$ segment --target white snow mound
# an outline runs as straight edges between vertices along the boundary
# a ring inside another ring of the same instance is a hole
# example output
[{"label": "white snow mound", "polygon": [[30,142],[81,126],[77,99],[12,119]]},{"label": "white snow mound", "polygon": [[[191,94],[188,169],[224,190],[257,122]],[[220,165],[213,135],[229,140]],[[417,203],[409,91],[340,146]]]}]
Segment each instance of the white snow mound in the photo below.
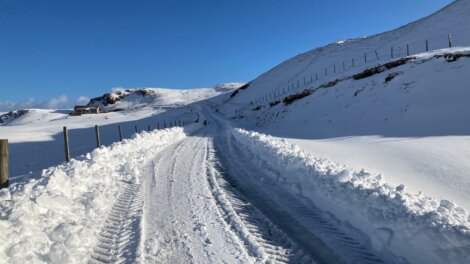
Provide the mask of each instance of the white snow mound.
[{"label": "white snow mound", "polygon": [[293,193],[309,199],[322,209],[333,213],[337,218],[350,223],[370,237],[375,250],[382,252],[390,252],[396,255],[404,257],[412,263],[468,263],[470,259],[470,219],[468,214],[465,210],[446,200],[436,200],[421,193],[415,194],[408,193],[404,185],[393,186],[383,181],[381,175],[373,175],[363,170],[359,171],[337,164],[326,159],[315,158],[301,150],[298,146],[290,144],[285,140],[277,139],[267,135],[235,128],[233,134],[237,141],[245,147],[248,151],[247,155],[277,181],[279,185],[289,190]]},{"label": "white snow mound", "polygon": [[16,264],[31,263],[83,263],[90,258],[92,247],[96,244],[99,230],[103,224],[107,214],[113,205],[112,201],[118,197],[122,186],[126,184],[139,182],[141,177],[145,172],[141,170],[142,165],[167,146],[185,138],[186,134],[200,127],[199,125],[190,125],[185,128],[176,127],[152,132],[143,132],[132,139],[126,140],[122,143],[116,143],[109,147],[102,147],[69,162],[43,171],[42,176],[39,180],[31,180],[24,184],[15,184],[9,188],[0,190],[0,241],[0,259],[6,263]]}]

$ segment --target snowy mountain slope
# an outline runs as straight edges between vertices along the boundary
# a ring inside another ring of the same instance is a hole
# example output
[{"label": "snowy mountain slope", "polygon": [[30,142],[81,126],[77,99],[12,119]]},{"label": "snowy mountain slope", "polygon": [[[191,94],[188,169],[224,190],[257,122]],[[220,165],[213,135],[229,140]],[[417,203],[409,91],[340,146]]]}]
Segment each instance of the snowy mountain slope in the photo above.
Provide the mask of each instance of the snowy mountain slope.
[{"label": "snowy mountain slope", "polygon": [[[450,135],[464,135],[468,133],[468,125],[464,122],[458,122],[465,118],[468,111],[468,105],[465,99],[469,93],[466,84],[470,81],[467,72],[470,62],[470,48],[455,48],[441,50],[411,57],[409,61],[403,64],[366,77],[358,75],[339,80],[329,85],[314,86],[301,92],[296,92],[291,95],[285,95],[271,101],[279,100],[279,104],[271,106],[267,103],[254,104],[250,109],[233,117],[238,118],[246,114],[246,118],[242,118],[267,128],[275,129],[305,122],[316,129],[309,133],[308,138],[325,138],[364,135],[381,135],[389,137],[416,137]],[[444,58],[450,54],[462,57],[455,61]],[[291,129],[291,134],[301,136],[302,130]],[[279,113],[276,118],[271,117],[272,113]],[[305,114],[299,115],[300,111]]]},{"label": "snowy mountain slope", "polygon": [[29,110],[14,110],[16,111],[12,111],[5,113],[0,113],[0,125],[7,124],[15,120],[15,119],[19,118],[29,112],[27,111]]},{"label": "snowy mountain slope", "polygon": [[[294,57],[280,64],[251,82],[249,88],[240,92],[232,101],[232,105],[244,105],[276,91],[286,90],[290,87],[300,91],[307,87],[311,86],[310,81],[317,85],[357,72],[361,71],[366,67],[371,67],[379,63],[384,63],[391,60],[391,47],[393,47],[393,58],[407,56],[406,45],[409,47],[410,55],[427,51],[425,42],[427,38],[429,50],[448,48],[448,33],[452,33],[452,45],[460,47],[470,45],[470,37],[468,33],[470,21],[470,4],[465,0],[458,0],[432,15],[392,31],[367,37],[343,41],[318,48]],[[367,62],[363,59],[366,52]],[[351,62],[354,58],[354,68]],[[328,75],[325,76],[325,69]]]},{"label": "snowy mountain slope", "polygon": [[[470,197],[467,191],[470,186],[469,169],[470,148],[469,143],[470,127],[466,121],[469,110],[467,99],[470,95],[468,70],[470,66],[469,49],[464,47],[438,50],[410,56],[403,63],[401,58],[377,60],[344,71],[338,66],[336,75],[331,73],[316,80],[308,78],[304,86],[302,74],[315,75],[316,70],[335,63],[338,57],[359,56],[359,50],[374,49],[375,47],[392,45],[432,34],[446,36],[447,32],[468,32],[467,26],[470,22],[470,1],[455,1],[451,5],[428,17],[395,30],[365,38],[348,41],[313,50],[283,63],[255,80],[220,107],[227,117],[235,118],[243,127],[290,140],[315,156],[325,157],[345,164],[359,170],[363,168],[369,171],[382,174],[386,181],[397,185],[404,184],[413,194],[421,191],[436,198],[449,199],[470,210]],[[280,83],[293,83],[294,87],[288,85],[274,93],[268,93]],[[282,101],[287,98],[297,100],[287,104]],[[470,45],[470,42],[461,41],[459,45]],[[306,61],[314,62],[304,68]],[[299,88],[296,79],[301,79]],[[293,79],[297,72],[303,72]]]},{"label": "snowy mountain slope", "polygon": [[[239,90],[218,107],[219,111],[245,129],[263,133],[277,137],[260,144],[252,139],[244,139],[261,166],[272,173],[275,180],[291,192],[326,206],[322,208],[367,233],[377,250],[390,250],[414,263],[468,262],[468,230],[470,203],[468,191],[470,187],[470,126],[467,121],[470,110],[468,102],[470,95],[469,83],[470,53],[469,25],[470,21],[470,1],[455,1],[451,5],[428,17],[395,30],[369,37],[336,43],[305,53],[284,62],[251,82],[248,87]],[[358,178],[365,177],[366,185],[355,181],[347,189],[356,192],[374,193],[369,187],[378,187],[375,177],[401,194],[388,193],[391,202],[404,208],[393,220],[387,220],[390,212],[380,213],[384,208],[368,200],[367,194],[359,198],[350,193],[342,202],[340,197],[344,190],[336,194],[332,191],[322,196],[323,181],[333,180],[315,176],[317,172],[306,172],[294,177],[293,167],[299,164],[283,154],[283,144],[295,143],[294,150],[303,152],[299,156],[332,161],[346,165],[339,176],[340,182],[347,184],[350,171],[356,171]],[[404,224],[401,217],[421,220],[427,227],[412,226],[417,223]],[[274,154],[270,157],[263,149],[262,144],[274,145],[268,147]],[[453,48],[449,48],[447,33],[452,33]],[[346,200],[365,202],[357,208]],[[426,38],[431,52],[425,52]],[[416,202],[417,198],[429,201],[424,203]],[[447,234],[438,234],[437,229],[444,230]],[[253,138],[264,138],[254,133]],[[414,216],[406,216],[411,211]],[[410,57],[406,52],[408,46]]]},{"label": "snowy mountain slope", "polygon": [[[429,195],[453,200],[466,208],[470,208],[470,197],[467,191],[470,187],[468,160],[470,156],[468,138],[470,127],[465,121],[470,110],[467,100],[470,96],[470,92],[466,84],[470,82],[467,72],[470,65],[470,59],[465,57],[455,61],[448,61],[442,57],[434,58],[438,54],[469,54],[469,50],[464,49],[442,50],[421,56],[409,63],[373,76],[359,80],[347,80],[327,89],[322,89],[289,105],[281,103],[272,107],[264,105],[260,110],[240,113],[250,121],[262,125],[258,130],[280,137],[291,138],[293,143],[303,146],[313,154],[323,156],[343,162],[358,169],[366,168],[378,173],[382,173],[389,183],[404,184],[413,192],[423,191]],[[392,80],[386,81],[389,76],[395,76]],[[303,129],[291,129],[298,126]]]}]

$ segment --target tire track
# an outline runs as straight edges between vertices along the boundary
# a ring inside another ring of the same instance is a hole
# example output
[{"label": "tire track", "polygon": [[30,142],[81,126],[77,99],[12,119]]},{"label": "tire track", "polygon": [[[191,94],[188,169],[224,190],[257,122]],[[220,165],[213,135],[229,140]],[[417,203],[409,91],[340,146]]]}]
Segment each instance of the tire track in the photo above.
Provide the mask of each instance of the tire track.
[{"label": "tire track", "polygon": [[142,195],[141,184],[128,183],[126,182],[123,187],[123,191],[118,198],[108,216],[98,236],[98,242],[91,255],[90,264],[109,263],[135,263],[138,257],[136,252],[140,242],[140,227],[141,221],[143,200]]},{"label": "tire track", "polygon": [[246,252],[243,243],[239,243],[238,239],[229,230],[225,222],[215,208],[215,204],[206,180],[206,147],[207,138],[198,136],[189,138],[179,144],[165,150],[154,161],[154,175],[149,175],[145,181],[145,194],[142,237],[143,241],[141,245],[142,259],[147,263],[252,263],[250,258]]},{"label": "tire track", "polygon": [[[386,263],[364,245],[358,242],[365,239],[358,234],[355,234],[355,230],[346,230],[346,228],[334,224],[335,221],[332,216],[311,205],[309,205],[295,198],[289,193],[274,186],[271,186],[265,182],[265,191],[269,192],[276,191],[275,196],[282,197],[282,201],[280,203],[283,208],[287,208],[285,212],[296,216],[297,221],[309,230],[313,230],[314,234],[325,242],[325,244],[331,248],[335,249],[335,252],[347,263],[370,263],[368,264]],[[278,201],[281,199],[275,199]]]},{"label": "tire track", "polygon": [[[337,262],[346,263],[368,263],[372,264],[383,263],[382,257],[390,258],[392,256],[378,256],[372,249],[367,238],[358,231],[349,226],[343,225],[330,214],[321,210],[310,202],[305,201],[280,187],[268,177],[248,159],[239,147],[234,144],[230,144],[230,138],[218,141],[224,151],[220,153],[225,169],[230,169],[230,175],[226,178],[231,179],[233,183],[237,183],[250,200],[262,205],[263,212],[267,211],[269,216],[288,234],[292,233],[301,240],[307,251],[312,252],[313,258],[317,261],[325,263]],[[307,239],[302,235],[307,232],[311,233],[311,238],[315,238],[317,242]],[[325,250],[329,250],[332,254],[324,255]],[[230,160],[229,157],[238,157]],[[225,146],[220,143],[225,142]]]},{"label": "tire track", "polygon": [[250,255],[255,258],[257,262],[272,263],[298,263],[302,264],[315,263],[311,257],[296,243],[292,240],[280,229],[252,204],[244,198],[242,194],[237,191],[235,187],[225,180],[226,176],[224,171],[213,150],[208,148],[209,158],[208,174],[208,181],[221,214],[234,233],[244,242]]},{"label": "tire track", "polygon": [[[188,139],[178,142],[162,152],[153,160],[152,166],[152,173],[148,174],[144,182],[146,190],[145,199],[147,210],[144,214],[144,221],[143,240],[142,250],[143,263],[193,263],[193,256],[191,250],[186,240],[182,239],[181,230],[185,229],[180,221],[182,220],[174,217],[177,210],[177,206],[174,202],[179,200],[178,188],[179,180],[176,176],[179,169],[178,164],[181,160],[181,154],[188,143]],[[148,224],[155,225],[173,225],[174,229],[164,230],[157,230],[153,229],[149,235],[148,232]],[[156,221],[159,215],[164,215],[169,217],[159,221],[164,221],[164,223]],[[174,254],[172,251],[176,249],[180,254]],[[157,190],[157,185],[166,186]],[[158,242],[158,237],[162,240]]]}]

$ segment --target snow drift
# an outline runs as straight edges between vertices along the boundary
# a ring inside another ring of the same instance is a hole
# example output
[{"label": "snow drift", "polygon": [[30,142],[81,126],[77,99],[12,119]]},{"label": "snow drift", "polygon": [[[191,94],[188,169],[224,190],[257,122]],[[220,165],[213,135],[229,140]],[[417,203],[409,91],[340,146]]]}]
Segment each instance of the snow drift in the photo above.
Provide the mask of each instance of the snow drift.
[{"label": "snow drift", "polygon": [[31,180],[24,184],[15,184],[9,188],[0,190],[0,238],[3,242],[0,246],[0,258],[7,263],[83,263],[89,258],[92,247],[96,244],[97,230],[102,226],[107,214],[113,205],[112,201],[120,194],[121,186],[127,182],[139,182],[143,174],[142,165],[167,146],[185,138],[186,134],[197,129],[199,125],[195,124],[184,128],[176,127],[168,129],[138,134],[132,139],[126,140],[122,143],[116,143],[109,147],[102,147],[69,162],[43,171],[42,176],[39,180]]},{"label": "snow drift", "polygon": [[297,146],[290,144],[285,140],[280,140],[266,135],[235,128],[233,134],[237,142],[243,145],[248,151],[249,157],[281,186],[298,195],[308,198],[317,206],[332,213],[339,219],[356,227],[369,236],[375,250],[379,252],[390,252],[404,257],[412,263],[465,263],[470,261],[470,218],[466,211],[447,200],[436,200],[421,193],[413,194],[407,192],[404,185],[393,186],[383,181],[381,175],[374,175],[364,171],[356,171],[352,169],[325,159],[316,158],[304,152]]}]

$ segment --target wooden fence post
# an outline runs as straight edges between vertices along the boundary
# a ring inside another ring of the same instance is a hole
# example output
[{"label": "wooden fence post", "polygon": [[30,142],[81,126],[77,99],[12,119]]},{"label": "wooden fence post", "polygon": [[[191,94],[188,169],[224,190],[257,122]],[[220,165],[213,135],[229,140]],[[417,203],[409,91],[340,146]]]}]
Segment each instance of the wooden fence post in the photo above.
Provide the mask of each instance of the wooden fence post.
[{"label": "wooden fence post", "polygon": [[122,142],[122,130],[120,125],[118,125],[118,131],[119,137],[119,141]]},{"label": "wooden fence post", "polygon": [[367,54],[365,51],[364,56],[364,60],[366,64],[367,62]]},{"label": "wooden fence post", "polygon": [[376,59],[379,60],[379,56],[377,50],[375,50]]},{"label": "wooden fence post", "polygon": [[451,33],[448,33],[448,42],[449,48],[452,48],[452,38]]},{"label": "wooden fence post", "polygon": [[427,38],[425,43],[426,47],[426,52],[430,51],[429,50],[429,44]]},{"label": "wooden fence post", "polygon": [[392,45],[391,50],[391,58],[394,58],[394,50]]},{"label": "wooden fence post", "polygon": [[410,51],[408,43],[406,46],[407,50],[407,56],[410,56]]},{"label": "wooden fence post", "polygon": [[352,67],[355,67],[355,61],[356,60],[352,59]]},{"label": "wooden fence post", "polygon": [[9,187],[9,161],[8,140],[6,139],[0,139],[0,189]]},{"label": "wooden fence post", "polygon": [[97,148],[99,148],[101,146],[100,139],[100,134],[98,125],[95,125],[95,129],[96,139]]},{"label": "wooden fence post", "polygon": [[336,66],[335,64],[333,68],[335,70],[332,72],[336,73]]},{"label": "wooden fence post", "polygon": [[70,153],[69,146],[68,131],[66,126],[64,126],[63,129],[64,140],[65,154],[65,158],[66,162],[69,162],[70,160]]},{"label": "wooden fence post", "polygon": [[158,122],[157,125],[157,129],[160,130],[160,127]]},{"label": "wooden fence post", "polygon": [[138,129],[136,124],[135,127],[135,133],[138,133]]}]

